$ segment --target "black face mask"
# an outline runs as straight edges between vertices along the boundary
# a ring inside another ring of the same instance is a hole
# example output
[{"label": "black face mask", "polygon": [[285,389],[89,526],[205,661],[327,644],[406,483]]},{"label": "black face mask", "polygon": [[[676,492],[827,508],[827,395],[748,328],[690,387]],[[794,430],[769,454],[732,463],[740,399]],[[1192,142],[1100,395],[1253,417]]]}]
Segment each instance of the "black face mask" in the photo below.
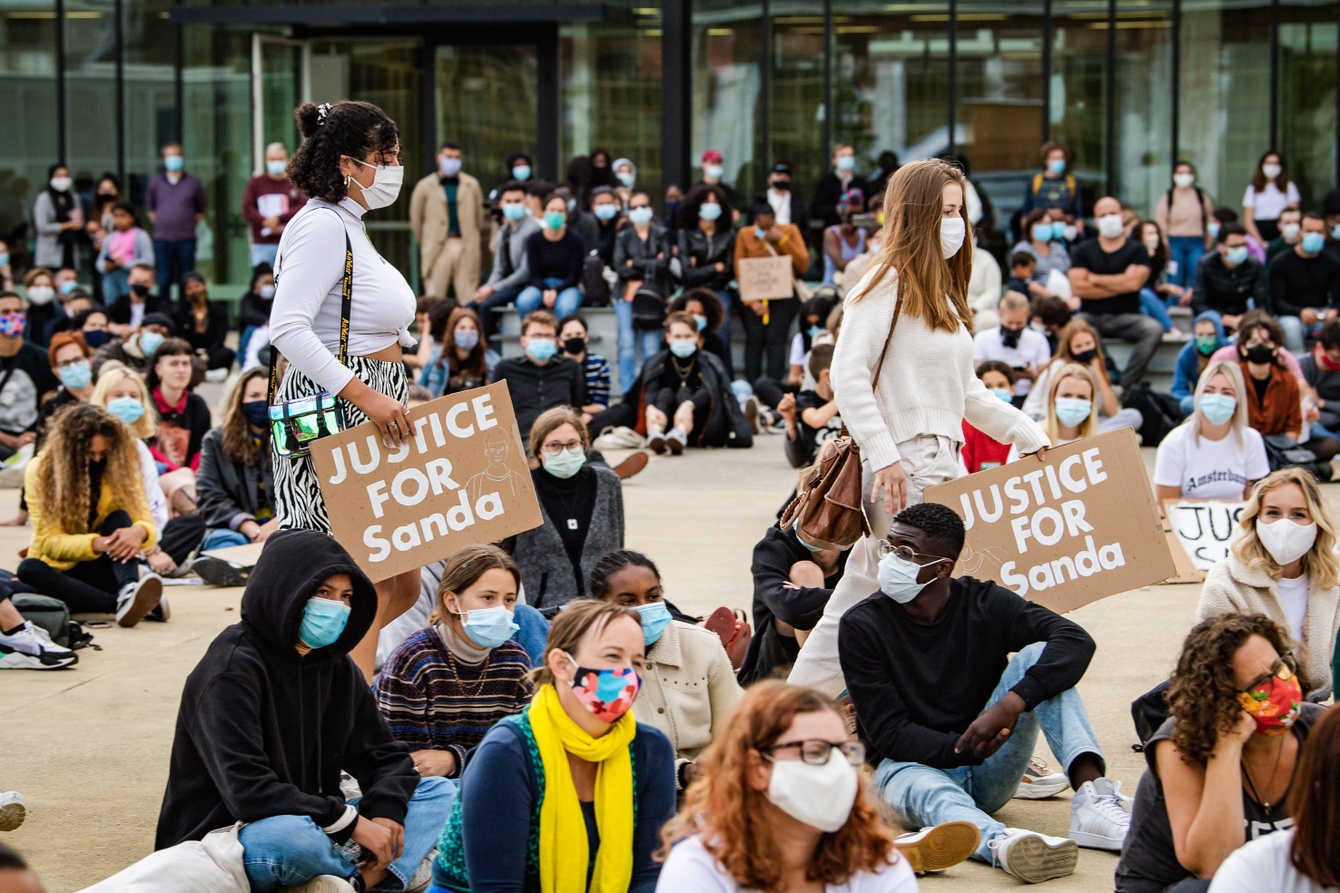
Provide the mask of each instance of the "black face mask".
[{"label": "black face mask", "polygon": [[774,180],[771,184],[772,187],[780,191],[785,191],[789,190],[791,184],[789,180]]},{"label": "black face mask", "polygon": [[582,338],[576,337],[565,339],[562,343],[562,348],[565,353],[574,355],[582,353],[586,346],[586,341]]},{"label": "black face mask", "polygon": [[140,298],[146,298],[149,294],[149,290],[148,286],[141,284],[133,284],[129,286],[131,293]]},{"label": "black face mask", "polygon": [[1018,346],[1022,333],[1023,329],[1014,329],[1001,326],[1000,332],[1002,341],[1005,347],[1014,348]]},{"label": "black face mask", "polygon": [[1264,344],[1257,344],[1248,347],[1246,351],[1246,359],[1251,363],[1260,365],[1264,365],[1272,363],[1274,359],[1274,348]]},{"label": "black face mask", "polygon": [[1097,357],[1097,348],[1092,348],[1087,350],[1078,352],[1073,352],[1072,357],[1076,363],[1086,365],[1092,362]]}]

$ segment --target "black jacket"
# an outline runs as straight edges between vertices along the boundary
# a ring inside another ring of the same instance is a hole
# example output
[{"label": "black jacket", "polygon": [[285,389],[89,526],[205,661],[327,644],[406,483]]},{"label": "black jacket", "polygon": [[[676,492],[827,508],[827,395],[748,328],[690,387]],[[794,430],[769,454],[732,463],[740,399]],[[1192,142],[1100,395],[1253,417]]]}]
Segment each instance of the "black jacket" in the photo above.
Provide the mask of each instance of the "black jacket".
[{"label": "black jacket", "polygon": [[254,293],[248,292],[239,301],[239,322],[242,329],[249,327],[268,325],[273,304],[273,300],[267,300]]},{"label": "black jacket", "polygon": [[822,228],[839,224],[841,220],[837,211],[837,206],[844,192],[856,187],[862,191],[867,207],[872,198],[870,183],[859,175],[854,175],[844,188],[835,171],[829,170],[817,183],[809,215],[813,218],[820,218],[823,222]]},{"label": "black jacket", "polygon": [[[791,218],[789,222],[795,225],[808,237],[809,229],[809,211],[805,202],[793,186],[789,191],[789,201]],[[769,205],[769,190],[765,189],[753,197],[747,223],[753,224],[752,205]]]},{"label": "black jacket", "polygon": [[[130,296],[127,294],[117,298],[108,309],[108,317],[111,322],[123,325],[129,325],[132,319]],[[143,313],[170,312],[167,301],[159,296],[152,293],[146,297]]]},{"label": "black jacket", "polygon": [[228,309],[222,302],[208,301],[206,308],[206,324],[204,333],[196,329],[194,313],[189,304],[180,308],[175,317],[178,337],[185,339],[194,351],[212,351],[224,347],[229,330]]},{"label": "black jacket", "polygon": [[1254,299],[1257,307],[1265,306],[1267,295],[1264,288],[1262,263],[1250,257],[1237,267],[1231,268],[1225,263],[1221,254],[1217,250],[1206,254],[1196,265],[1191,308],[1194,316],[1210,309],[1232,315],[1240,315],[1248,310],[1248,299]]},{"label": "black jacket", "polygon": [[798,562],[813,560],[812,553],[798,541],[792,529],[783,530],[774,524],[754,548],[751,570],[754,582],[752,614],[754,631],[745,659],[737,674],[742,685],[770,677],[777,667],[758,665],[765,638],[780,636],[773,624],[774,618],[799,630],[811,631],[822,616],[832,591],[843,576],[850,550],[841,553],[834,573],[825,579],[825,588],[791,588],[785,585],[790,581],[790,568]]},{"label": "black jacket", "polygon": [[245,465],[231,461],[223,452],[223,431],[217,427],[207,433],[202,442],[200,463],[196,476],[198,499],[198,513],[210,529],[237,529],[234,519],[257,521],[256,515],[260,508],[259,498],[262,481],[269,506],[273,511],[274,489],[273,472],[268,443],[262,445],[260,466]]},{"label": "black jacket", "polygon": [[[283,815],[306,816],[322,828],[338,823],[347,808],[339,787],[341,769],[355,776],[364,794],[358,812],[366,818],[387,818],[402,823],[419,778],[405,745],[393,739],[362,674],[347,655],[372,626],[378,597],[372,583],[334,539],[312,530],[286,530],[271,536],[242,596],[240,621],[221,632],[186,681],[178,716],[166,790],[157,828],[156,850],[199,838],[216,828]],[[322,581],[333,574],[349,574],[353,583],[352,610],[342,636],[333,644],[300,656],[295,648],[305,603]],[[341,843],[352,834],[352,823],[332,838]]]},{"label": "black jacket", "polygon": [[[734,277],[734,231],[727,225],[719,225],[710,240],[700,227],[681,229],[678,234],[679,255],[682,268],[681,278],[686,288],[706,287],[716,291],[723,291]],[[714,265],[719,262],[724,264],[724,270],[718,272]]]},{"label": "black jacket", "polygon": [[[664,228],[653,222],[645,241],[640,238],[632,225],[624,227],[616,236],[613,268],[622,285],[635,280],[642,280],[658,288],[663,298],[669,295],[669,269],[674,249],[668,238]],[[614,296],[621,299],[622,291]]]},{"label": "black jacket", "polygon": [[558,355],[543,366],[536,364],[527,355],[500,360],[494,371],[493,380],[506,382],[523,443],[529,443],[530,430],[538,416],[550,408],[563,405],[579,408],[586,403],[585,375],[582,366],[569,357]]},{"label": "black jacket", "polygon": [[[723,364],[716,355],[700,349],[697,353],[698,364],[704,386],[712,396],[708,419],[702,429],[695,429],[690,436],[691,445],[701,447],[716,447],[747,448],[752,446],[752,433],[730,386],[730,379]],[[627,393],[638,395],[636,413],[630,427],[645,417],[645,409],[648,404],[646,392],[648,384],[661,375],[671,355],[668,350],[662,350],[646,361],[641,372]]]}]

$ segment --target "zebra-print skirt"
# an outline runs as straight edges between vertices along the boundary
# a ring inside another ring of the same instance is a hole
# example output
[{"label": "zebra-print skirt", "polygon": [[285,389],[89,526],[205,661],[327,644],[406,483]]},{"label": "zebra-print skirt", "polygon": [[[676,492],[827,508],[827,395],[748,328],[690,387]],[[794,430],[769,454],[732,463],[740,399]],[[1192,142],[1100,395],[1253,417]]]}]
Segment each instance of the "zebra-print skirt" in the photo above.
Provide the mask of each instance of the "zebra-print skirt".
[{"label": "zebra-print skirt", "polygon": [[[274,467],[275,505],[280,529],[299,528],[316,530],[331,534],[328,513],[321,494],[317,476],[309,456],[281,457],[272,451]],[[373,389],[404,403],[408,400],[408,378],[404,363],[374,360],[362,357],[350,357],[347,364],[357,377]],[[288,401],[316,395],[325,390],[291,364],[277,390],[275,401]],[[343,408],[346,428],[366,422],[368,418],[351,403],[343,402]]]}]

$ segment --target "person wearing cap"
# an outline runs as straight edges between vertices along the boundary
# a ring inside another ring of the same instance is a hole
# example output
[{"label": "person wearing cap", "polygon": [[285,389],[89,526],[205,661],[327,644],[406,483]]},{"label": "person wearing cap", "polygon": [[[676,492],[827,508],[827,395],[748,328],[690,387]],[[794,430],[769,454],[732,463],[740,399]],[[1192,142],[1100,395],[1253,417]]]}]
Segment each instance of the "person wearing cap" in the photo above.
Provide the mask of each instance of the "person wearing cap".
[{"label": "person wearing cap", "polygon": [[506,157],[505,164],[506,175],[502,180],[499,185],[490,190],[486,200],[487,207],[496,222],[500,224],[503,222],[503,211],[500,204],[504,187],[512,183],[521,183],[525,188],[533,178],[533,169],[530,157],[524,153],[512,153]]},{"label": "person wearing cap", "polygon": [[613,188],[626,208],[632,191],[636,187],[637,167],[629,158],[621,157],[614,160],[612,167],[617,184]]},{"label": "person wearing cap", "polygon": [[[139,328],[123,338],[119,337],[113,338],[96,350],[92,358],[92,369],[95,380],[106,362],[117,362],[143,376],[147,373],[152,355],[165,340],[176,336],[177,329],[175,323],[166,312],[146,313]],[[199,379],[203,381],[203,368]],[[193,380],[191,388],[199,382]]]},{"label": "person wearing cap", "polygon": [[740,216],[738,199],[735,190],[728,184],[723,181],[724,169],[724,157],[720,151],[713,149],[708,149],[703,154],[701,158],[702,179],[694,186],[706,185],[721,191],[729,207],[732,224],[738,222]]},{"label": "person wearing cap", "polygon": [[833,169],[821,178],[816,187],[810,211],[810,217],[822,219],[822,229],[841,224],[841,215],[838,207],[843,195],[853,189],[859,189],[864,197],[871,194],[870,184],[866,179],[855,173],[856,158],[854,149],[850,144],[839,143],[834,146],[832,157]]},{"label": "person wearing cap", "polygon": [[807,214],[804,200],[791,188],[792,174],[790,165],[784,161],[776,161],[768,174],[767,188],[756,195],[753,200],[752,205],[766,204],[772,207],[777,225],[793,224],[801,228],[803,232],[807,227]]}]

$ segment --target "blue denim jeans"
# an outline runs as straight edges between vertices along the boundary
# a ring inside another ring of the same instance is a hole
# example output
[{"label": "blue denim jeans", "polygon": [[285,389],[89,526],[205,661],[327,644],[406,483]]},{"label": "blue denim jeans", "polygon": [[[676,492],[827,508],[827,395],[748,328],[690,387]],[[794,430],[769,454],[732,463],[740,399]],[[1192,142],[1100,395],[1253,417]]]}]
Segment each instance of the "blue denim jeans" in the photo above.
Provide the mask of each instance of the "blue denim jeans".
[{"label": "blue denim jeans", "polygon": [[[660,350],[663,336],[663,329],[638,330],[633,327],[632,303],[617,296],[613,303],[618,329],[618,366],[620,390],[627,395],[643,363]],[[640,364],[637,356],[639,347],[641,352]]]},{"label": "blue denim jeans", "polygon": [[[559,320],[569,315],[577,312],[582,304],[582,294],[575,286],[559,289],[553,308],[549,308]],[[516,310],[522,319],[530,313],[540,309],[543,303],[543,291],[532,285],[523,289],[516,299]],[[554,279],[544,279],[545,289],[558,289],[563,280]]]},{"label": "blue denim jeans", "polygon": [[[282,815],[261,820],[242,827],[240,834],[246,872],[253,893],[271,893],[281,888],[299,886],[320,875],[333,875],[347,880],[358,872],[356,864],[309,817]],[[455,782],[444,778],[431,777],[422,779],[409,803],[404,825],[404,847],[401,857],[389,866],[390,875],[379,885],[379,889],[400,891],[432,850],[446,822],[458,790]],[[349,803],[357,805],[357,797]]]},{"label": "blue denim jeans", "polygon": [[195,255],[197,243],[195,239],[185,240],[154,240],[156,275],[156,282],[160,296],[168,301],[170,307],[173,286],[177,287],[177,297],[179,302],[184,304],[184,294],[181,284],[183,276],[195,269]]},{"label": "blue denim jeans", "polygon": [[104,306],[109,306],[118,299],[129,293],[128,278],[128,270],[117,268],[102,274],[102,285]]},{"label": "blue denim jeans", "polygon": [[277,257],[278,243],[272,244],[250,244],[250,261],[252,269],[262,263],[268,264],[273,269]]},{"label": "blue denim jeans", "polygon": [[1295,355],[1301,357],[1305,351],[1305,339],[1309,337],[1317,337],[1325,323],[1320,320],[1311,324],[1304,324],[1298,316],[1280,316],[1276,318],[1284,333],[1284,347]]},{"label": "blue denim jeans", "polygon": [[218,549],[251,544],[250,538],[238,531],[220,528],[211,530],[207,532],[200,546],[200,553],[213,549]]},{"label": "blue denim jeans", "polygon": [[551,623],[535,607],[520,604],[515,606],[513,620],[521,628],[509,638],[522,646],[530,658],[533,666],[539,666],[543,659]]},{"label": "blue denim jeans", "polygon": [[1167,303],[1152,289],[1144,288],[1140,290],[1141,312],[1159,322],[1165,332],[1170,331],[1175,327],[1168,310]]},{"label": "blue denim jeans", "polygon": [[1170,249],[1170,259],[1176,263],[1176,272],[1170,276],[1172,283],[1185,287],[1193,286],[1195,270],[1198,262],[1205,252],[1204,238],[1199,236],[1172,236],[1168,238]]},{"label": "blue denim jeans", "polygon": [[[875,771],[875,787],[900,824],[913,830],[955,820],[968,820],[980,829],[981,841],[974,857],[991,862],[989,842],[1003,833],[1006,826],[990,816],[1006,804],[1014,794],[1034,752],[1039,728],[1067,773],[1072,762],[1083,753],[1094,753],[1102,761],[1101,751],[1077,690],[1071,689],[1038,704],[1033,710],[1022,714],[1006,744],[979,766],[939,769],[916,763],[884,759]],[[987,706],[998,702],[1017,684],[1041,656],[1046,643],[1035,643],[1021,650],[1009,663]]]}]

